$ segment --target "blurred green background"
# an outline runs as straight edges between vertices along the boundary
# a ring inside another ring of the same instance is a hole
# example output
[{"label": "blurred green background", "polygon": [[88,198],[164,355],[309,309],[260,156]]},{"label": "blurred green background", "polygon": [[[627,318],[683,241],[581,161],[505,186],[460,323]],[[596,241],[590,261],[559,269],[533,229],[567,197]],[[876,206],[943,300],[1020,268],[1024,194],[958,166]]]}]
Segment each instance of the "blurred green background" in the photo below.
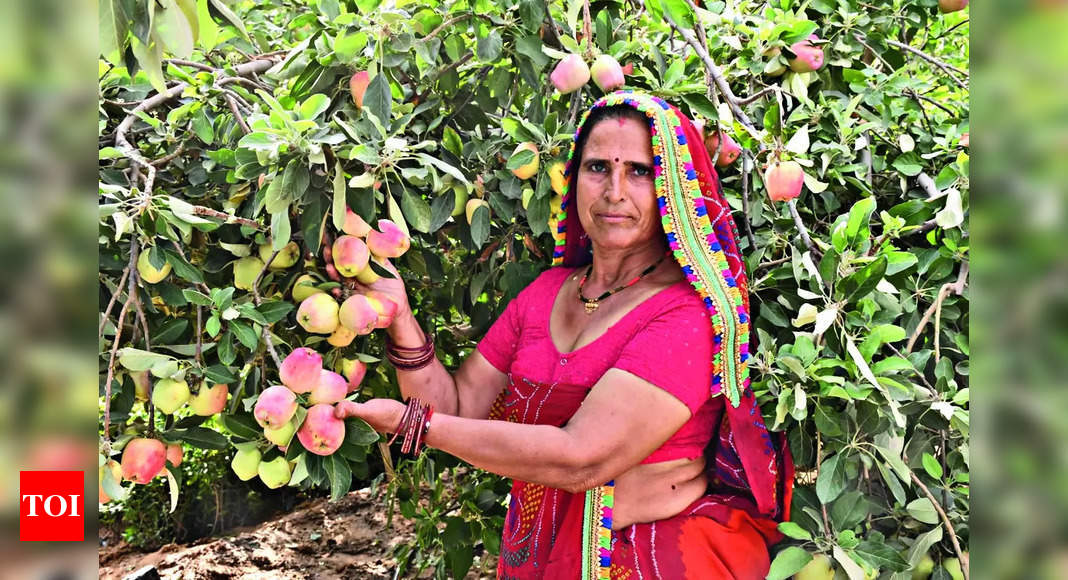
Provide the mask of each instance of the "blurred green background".
[{"label": "blurred green background", "polygon": [[[974,439],[973,568],[976,578],[1068,578],[1068,390],[1062,387],[1068,359],[1068,242],[1065,211],[1068,194],[1068,1],[1005,0],[972,4],[973,97],[972,200],[974,333]],[[94,472],[96,384],[93,288],[96,268],[95,147],[96,2],[42,0],[0,3],[0,194],[0,289],[5,301],[0,317],[0,460],[16,467],[0,471],[0,554],[7,556],[0,578],[48,577],[64,568],[78,577],[95,576],[96,549],[93,516],[87,517],[87,541],[80,547],[17,543],[18,470],[68,468]],[[95,494],[95,482],[89,478],[87,498]]]}]

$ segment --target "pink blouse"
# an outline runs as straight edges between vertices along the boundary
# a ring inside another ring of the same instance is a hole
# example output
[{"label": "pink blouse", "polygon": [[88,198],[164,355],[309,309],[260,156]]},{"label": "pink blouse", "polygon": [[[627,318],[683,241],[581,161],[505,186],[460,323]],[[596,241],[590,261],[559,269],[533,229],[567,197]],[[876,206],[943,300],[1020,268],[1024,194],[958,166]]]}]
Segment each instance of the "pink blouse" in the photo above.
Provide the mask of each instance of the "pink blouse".
[{"label": "pink blouse", "polygon": [[479,352],[496,368],[510,377],[509,387],[499,396],[491,416],[527,423],[564,425],[577,409],[583,397],[610,367],[627,371],[672,394],[691,410],[691,418],[659,448],[641,462],[648,463],[699,457],[708,443],[724,409],[722,397],[710,397],[712,332],[708,311],[687,281],[683,280],[644,300],[593,342],[571,352],[561,353],[552,341],[548,325],[553,304],[565,280],[575,270],[558,266],[544,272],[511,302],[478,345]]}]

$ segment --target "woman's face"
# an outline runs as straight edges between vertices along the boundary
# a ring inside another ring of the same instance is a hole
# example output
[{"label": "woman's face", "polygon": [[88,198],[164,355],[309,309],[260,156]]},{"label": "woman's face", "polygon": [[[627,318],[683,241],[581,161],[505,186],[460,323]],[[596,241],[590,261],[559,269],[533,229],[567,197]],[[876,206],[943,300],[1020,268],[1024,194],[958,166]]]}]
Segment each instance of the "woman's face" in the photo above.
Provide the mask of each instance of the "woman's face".
[{"label": "woman's face", "polygon": [[655,242],[662,234],[660,214],[656,199],[650,131],[646,123],[628,117],[603,119],[590,130],[576,175],[576,207],[581,224],[596,247],[603,249],[636,249]]}]

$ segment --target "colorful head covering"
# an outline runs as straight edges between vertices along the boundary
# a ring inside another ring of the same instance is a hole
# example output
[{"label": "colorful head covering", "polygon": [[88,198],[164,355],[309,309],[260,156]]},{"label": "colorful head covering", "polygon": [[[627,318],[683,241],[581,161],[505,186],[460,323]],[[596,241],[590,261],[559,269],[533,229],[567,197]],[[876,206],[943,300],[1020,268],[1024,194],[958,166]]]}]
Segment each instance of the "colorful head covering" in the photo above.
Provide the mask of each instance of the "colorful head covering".
[{"label": "colorful head covering", "polygon": [[635,91],[619,91],[603,96],[584,114],[577,128],[565,171],[567,179],[557,223],[553,265],[577,266],[588,259],[589,243],[576,212],[569,212],[574,197],[570,190],[575,146],[592,111],[605,107],[622,106],[633,107],[648,119],[652,142],[655,188],[667,242],[675,259],[710,312],[714,335],[710,394],[727,397],[726,419],[719,435],[721,443],[729,442],[745,475],[737,482],[749,489],[760,513],[782,519],[789,503],[792,463],[781,437],[774,440],[766,428],[749,381],[748,370],[750,323],[747,277],[737,242],[737,229],[700,133],[683,113],[660,98]]}]

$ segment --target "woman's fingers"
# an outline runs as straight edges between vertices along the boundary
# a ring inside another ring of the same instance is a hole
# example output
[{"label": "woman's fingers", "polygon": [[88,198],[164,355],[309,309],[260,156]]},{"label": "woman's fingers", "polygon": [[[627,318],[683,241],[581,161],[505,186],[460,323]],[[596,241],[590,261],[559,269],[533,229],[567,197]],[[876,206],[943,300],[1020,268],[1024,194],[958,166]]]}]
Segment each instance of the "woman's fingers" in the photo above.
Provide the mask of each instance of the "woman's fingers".
[{"label": "woman's fingers", "polygon": [[345,419],[351,417],[358,417],[360,405],[354,402],[346,400],[342,400],[336,405],[334,415],[340,419]]}]

